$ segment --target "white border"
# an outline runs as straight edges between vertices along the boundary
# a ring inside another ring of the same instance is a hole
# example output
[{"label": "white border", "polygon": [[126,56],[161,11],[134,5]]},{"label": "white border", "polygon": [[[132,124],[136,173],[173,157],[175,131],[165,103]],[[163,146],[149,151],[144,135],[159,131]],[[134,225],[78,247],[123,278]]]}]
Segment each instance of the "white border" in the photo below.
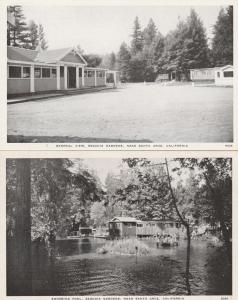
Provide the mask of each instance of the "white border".
[{"label": "white border", "polygon": [[237,113],[238,104],[237,101],[238,74],[237,58],[238,44],[238,0],[152,0],[67,0],[42,0],[40,4],[45,6],[54,5],[67,5],[72,6],[76,5],[89,6],[101,5],[120,6],[142,6],[144,5],[149,6],[156,5],[160,6],[164,5],[168,6],[177,5],[202,5],[206,6],[213,5],[217,6],[222,5],[234,5],[234,72],[236,76],[234,78],[233,111],[233,143],[173,143],[173,141],[170,143],[155,143],[145,144],[140,146],[139,143],[123,143],[121,147],[119,143],[95,143],[79,143],[81,144],[67,143],[7,143],[7,102],[6,98],[7,92],[7,75],[6,60],[7,56],[6,49],[6,21],[7,15],[6,10],[6,6],[9,5],[21,4],[26,5],[39,5],[39,2],[31,0],[14,1],[10,0],[1,0],[0,5],[0,28],[2,29],[0,32],[0,71],[0,100],[0,149],[7,150],[79,150],[83,149],[88,151],[95,150],[136,150],[210,150],[238,150],[237,123],[238,118]]},{"label": "white border", "polygon": [[[0,300],[9,299],[13,300],[26,299],[53,300],[53,297],[46,296],[46,297],[35,296],[29,297],[7,297],[6,294],[6,215],[6,158],[86,158],[124,158],[131,157],[166,158],[193,157],[197,158],[208,157],[232,157],[232,177],[233,181],[232,194],[232,220],[233,234],[232,243],[233,250],[232,275],[232,290],[233,288],[232,296],[203,296],[205,295],[197,296],[149,296],[144,299],[145,297],[140,296],[138,297],[134,296],[129,299],[125,299],[128,295],[120,297],[123,300],[183,300],[187,299],[192,300],[196,299],[203,300],[225,300],[238,299],[238,288],[237,255],[236,255],[238,248],[238,222],[236,217],[238,212],[238,185],[235,183],[238,182],[238,152],[232,152],[228,153],[223,151],[210,152],[206,151],[200,152],[196,152],[190,151],[185,153],[181,151],[177,152],[167,152],[163,151],[157,152],[138,152],[134,151],[126,152],[100,151],[102,152],[74,151],[46,151],[42,152],[38,151],[34,152],[0,152],[0,197],[2,200],[0,203],[1,218],[0,219],[1,230],[0,239],[0,270],[1,274],[0,283]],[[76,296],[69,296],[69,300],[84,300],[88,299],[95,300],[96,296]],[[113,296],[100,296],[100,300],[112,300]],[[67,296],[55,296],[59,299],[67,298]]]}]

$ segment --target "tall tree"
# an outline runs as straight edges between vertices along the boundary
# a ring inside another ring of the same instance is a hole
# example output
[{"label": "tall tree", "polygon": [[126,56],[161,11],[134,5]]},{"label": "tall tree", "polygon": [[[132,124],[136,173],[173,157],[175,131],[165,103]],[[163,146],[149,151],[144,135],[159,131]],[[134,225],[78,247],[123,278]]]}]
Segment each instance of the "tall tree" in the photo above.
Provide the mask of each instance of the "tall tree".
[{"label": "tall tree", "polygon": [[177,80],[184,79],[189,80],[189,70],[192,68],[196,68],[209,67],[210,64],[209,59],[209,51],[207,43],[207,39],[204,27],[200,19],[194,9],[191,9],[190,14],[186,21],[180,20],[178,24],[176,29],[168,34],[165,48],[164,57],[164,64],[163,68],[170,72],[175,72]]},{"label": "tall tree", "polygon": [[35,50],[37,48],[39,41],[38,26],[32,19],[29,23],[28,29],[29,29],[28,39],[29,43],[28,48],[32,50]]},{"label": "tall tree", "polygon": [[[214,224],[221,231],[223,239],[227,252],[227,256],[231,263],[232,257],[231,245],[232,229],[232,194],[231,196],[232,188],[232,164],[230,158],[217,158],[213,159],[207,158],[202,159],[180,159],[181,166],[187,168],[191,168],[198,167],[201,171],[201,175],[200,175],[204,182],[202,187],[204,196],[206,200],[199,203],[197,203],[206,218],[207,222],[214,226]],[[207,210],[211,215],[207,214]],[[219,226],[217,226],[218,222]]]},{"label": "tall tree", "polygon": [[141,30],[141,26],[139,22],[139,18],[137,17],[136,17],[134,22],[134,26],[133,30],[131,46],[131,52],[134,56],[135,55],[142,50],[143,46],[143,35]]},{"label": "tall tree", "polygon": [[147,46],[151,46],[151,45],[154,41],[157,35],[157,29],[155,24],[152,18],[149,21],[148,25],[147,25],[143,31],[143,37],[144,45]]},{"label": "tall tree", "polygon": [[214,27],[214,36],[212,42],[212,50],[213,62],[215,66],[222,66],[228,64],[233,64],[233,6],[230,6],[225,10],[222,8],[219,13],[218,18]]},{"label": "tall tree", "polygon": [[39,24],[38,31],[39,44],[42,50],[46,50],[48,47],[48,42],[46,40],[45,35],[44,28],[42,24]]},{"label": "tall tree", "polygon": [[118,54],[118,67],[120,72],[121,80],[124,81],[128,81],[129,79],[129,63],[131,56],[130,52],[126,43],[124,42],[123,42],[120,47]]},{"label": "tall tree", "polygon": [[9,27],[8,32],[8,37],[7,44],[12,46],[25,47],[28,45],[28,27],[25,21],[25,18],[22,7],[18,5],[14,6],[10,6],[9,9],[10,13],[12,13],[15,19],[15,26],[13,26]]},{"label": "tall tree", "polygon": [[30,160],[28,159],[16,159],[16,211],[15,244],[15,274],[16,294],[24,296],[25,295],[31,295],[32,284],[31,271],[31,207],[31,183]]}]

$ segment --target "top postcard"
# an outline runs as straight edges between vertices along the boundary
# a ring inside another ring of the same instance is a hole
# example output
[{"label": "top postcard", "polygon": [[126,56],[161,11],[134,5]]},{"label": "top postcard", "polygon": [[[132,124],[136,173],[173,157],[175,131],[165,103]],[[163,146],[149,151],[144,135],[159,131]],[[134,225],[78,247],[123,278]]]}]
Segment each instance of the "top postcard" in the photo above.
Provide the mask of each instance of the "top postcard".
[{"label": "top postcard", "polygon": [[12,149],[75,149],[137,150],[141,149],[162,150],[225,150],[237,149],[234,130],[235,118],[235,109],[233,89],[235,89],[233,41],[233,20],[237,9],[236,4],[227,2],[223,5],[198,5],[192,0],[190,6],[174,5],[137,5],[122,4],[110,5],[67,5],[62,2],[46,6],[43,1],[43,5],[4,5],[5,25],[5,67],[7,60],[6,80],[3,90],[6,101],[1,104],[5,113],[2,138],[3,148]]}]

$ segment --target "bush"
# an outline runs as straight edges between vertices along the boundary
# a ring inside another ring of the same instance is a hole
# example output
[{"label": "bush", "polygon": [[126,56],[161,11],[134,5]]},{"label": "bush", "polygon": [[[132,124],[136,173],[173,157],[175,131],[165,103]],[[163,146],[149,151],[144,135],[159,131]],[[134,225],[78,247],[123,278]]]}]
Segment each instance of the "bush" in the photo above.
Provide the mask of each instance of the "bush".
[{"label": "bush", "polygon": [[110,241],[106,244],[97,250],[98,255],[99,254],[104,254],[109,253],[107,254],[122,255],[133,255],[144,256],[152,254],[153,250],[148,247],[147,245],[142,242],[137,240],[138,239],[122,239],[120,240]]}]

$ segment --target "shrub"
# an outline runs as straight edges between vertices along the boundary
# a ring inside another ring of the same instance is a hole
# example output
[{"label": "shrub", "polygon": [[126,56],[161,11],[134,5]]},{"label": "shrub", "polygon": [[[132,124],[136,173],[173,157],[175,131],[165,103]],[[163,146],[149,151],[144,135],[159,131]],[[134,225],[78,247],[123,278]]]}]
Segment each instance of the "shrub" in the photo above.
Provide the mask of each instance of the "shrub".
[{"label": "shrub", "polygon": [[106,253],[118,255],[133,255],[144,256],[152,254],[152,249],[150,248],[144,243],[135,239],[122,239],[120,240],[110,241],[106,244],[97,250],[98,255],[99,254],[106,254]]}]

